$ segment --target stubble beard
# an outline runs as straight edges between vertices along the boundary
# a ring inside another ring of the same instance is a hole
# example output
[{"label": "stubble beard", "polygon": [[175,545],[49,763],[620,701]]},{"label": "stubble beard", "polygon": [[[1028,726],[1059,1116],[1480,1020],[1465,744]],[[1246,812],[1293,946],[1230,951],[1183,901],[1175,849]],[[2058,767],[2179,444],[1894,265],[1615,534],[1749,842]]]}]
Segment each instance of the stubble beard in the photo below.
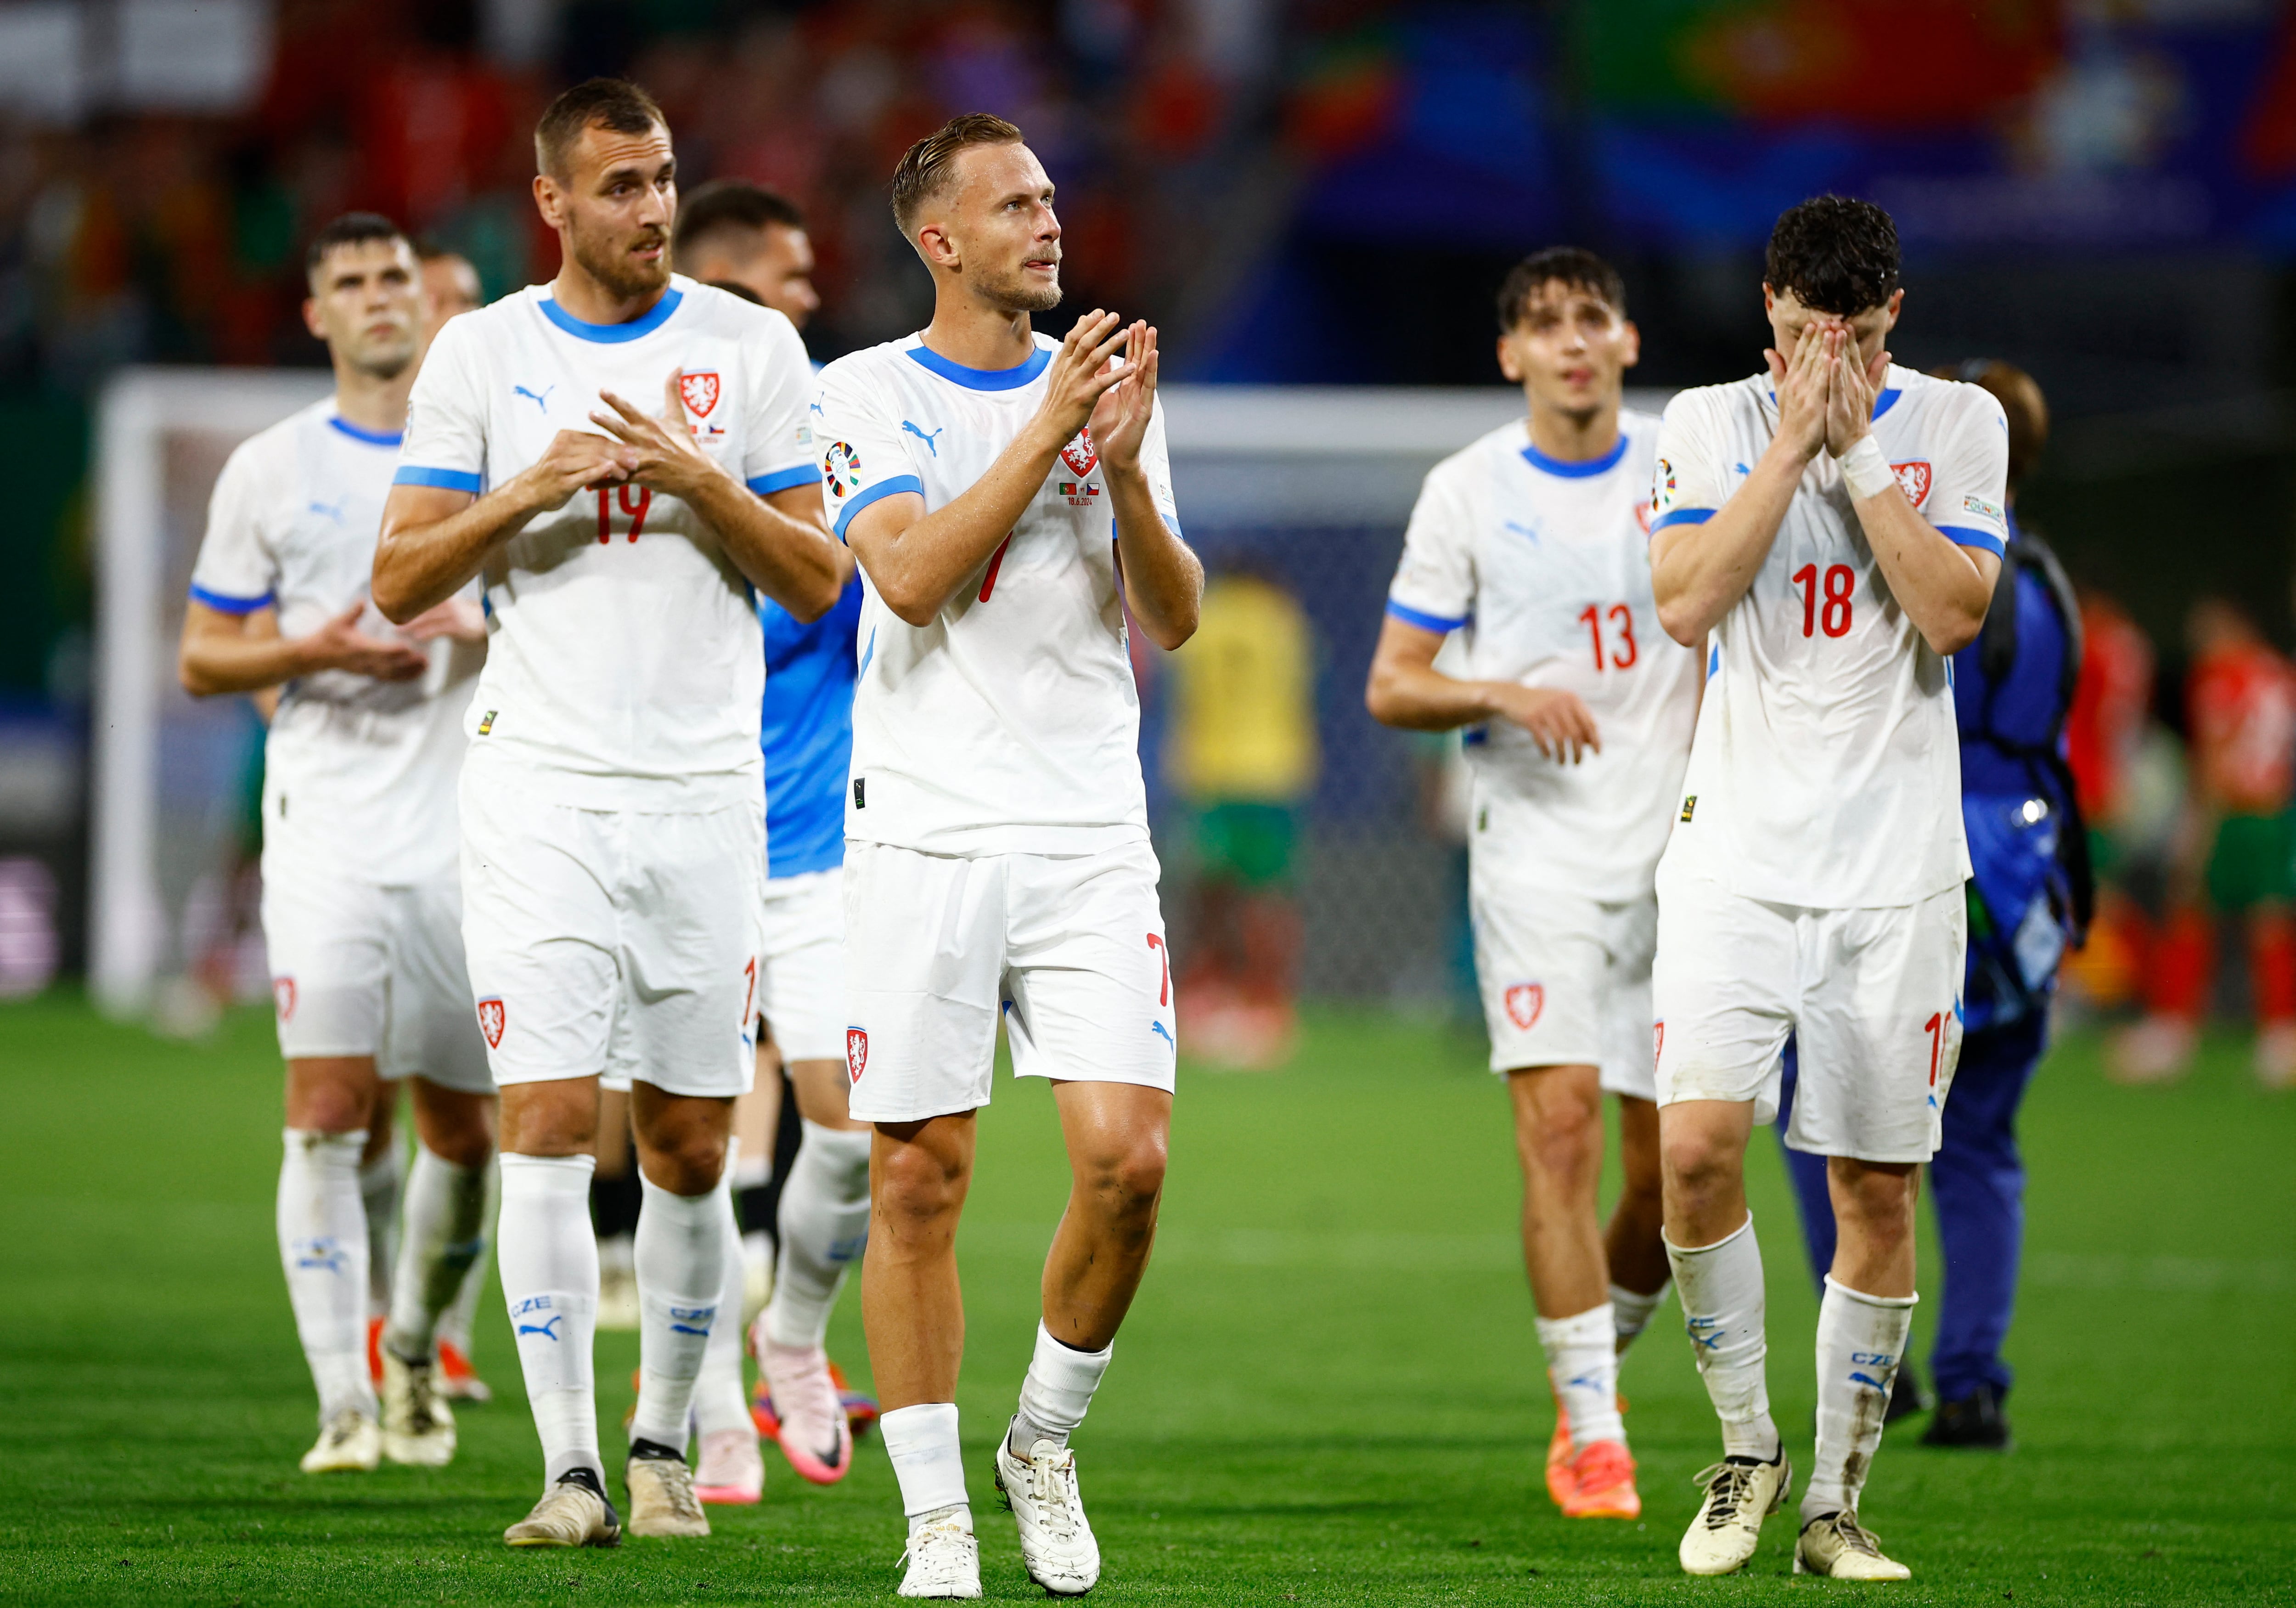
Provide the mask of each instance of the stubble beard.
[{"label": "stubble beard", "polygon": [[608,246],[577,229],[572,240],[574,259],[604,289],[617,299],[630,299],[661,290],[668,283],[673,267],[667,250],[651,265],[639,264],[627,255],[624,245],[639,242],[616,242]]},{"label": "stubble beard", "polygon": [[994,281],[983,281],[978,291],[983,300],[1002,312],[1031,314],[1047,312],[1057,307],[1062,297],[1056,273],[1052,283],[1046,285],[1029,280],[1017,268]]}]

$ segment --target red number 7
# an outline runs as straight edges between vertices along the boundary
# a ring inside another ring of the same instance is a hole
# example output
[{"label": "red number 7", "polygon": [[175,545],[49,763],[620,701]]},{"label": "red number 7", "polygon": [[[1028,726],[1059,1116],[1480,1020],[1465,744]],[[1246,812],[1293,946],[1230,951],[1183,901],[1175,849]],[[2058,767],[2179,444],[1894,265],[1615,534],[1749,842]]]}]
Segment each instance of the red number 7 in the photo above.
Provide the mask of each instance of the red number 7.
[{"label": "red number 7", "polygon": [[1162,935],[1152,933],[1146,935],[1146,947],[1158,954],[1160,964],[1160,974],[1159,1001],[1160,1005],[1168,1003],[1169,994],[1168,950]]}]

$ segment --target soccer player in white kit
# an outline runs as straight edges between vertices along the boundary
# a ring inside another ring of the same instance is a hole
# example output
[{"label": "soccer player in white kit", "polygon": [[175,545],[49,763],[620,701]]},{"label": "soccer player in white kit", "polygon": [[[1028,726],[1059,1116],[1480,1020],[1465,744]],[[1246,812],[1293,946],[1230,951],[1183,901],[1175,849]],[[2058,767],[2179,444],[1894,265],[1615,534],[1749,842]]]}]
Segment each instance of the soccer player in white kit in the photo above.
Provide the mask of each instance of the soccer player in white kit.
[{"label": "soccer player in white kit", "polygon": [[1069,1449],[1146,1266],[1163,1179],[1175,1069],[1170,978],[1137,753],[1138,701],[1126,647],[1126,609],[1167,650],[1194,631],[1203,570],[1179,535],[1155,402],[1155,332],[1094,311],[1058,343],[1032,332],[1029,315],[1059,303],[1060,234],[1050,182],[1013,126],[971,114],[909,148],[892,181],[895,218],[931,273],[937,307],[925,332],[834,361],[824,371],[817,426],[829,509],[867,578],[845,830],[849,1112],[874,1125],[863,1306],[884,1433],[909,1523],[906,1597],[977,1597],[981,1590],[954,1405],[964,1326],[953,1242],[973,1161],[976,1110],[989,1100],[996,1026],[1004,1020],[1018,1075],[1050,1078],[1071,1162],[1073,1187],[1047,1262],[1034,1358],[995,1460],[1031,1578],[1060,1596],[1089,1590],[1101,1569]]},{"label": "soccer player in white kit", "polygon": [[[1494,1071],[1507,1076],[1524,1178],[1523,1247],[1559,1416],[1546,1476],[1565,1516],[1636,1519],[1642,1508],[1617,1401],[1617,1359],[1662,1298],[1669,1273],[1660,1237],[1650,975],[1658,919],[1653,878],[1689,747],[1698,694],[1698,655],[1664,637],[1651,592],[1646,527],[1658,419],[1621,409],[1622,373],[1640,355],[1617,271],[1590,252],[1557,247],[1520,263],[1500,290],[1498,362],[1526,395],[1528,416],[1489,433],[1431,470],[1410,521],[1365,697],[1382,723],[1427,731],[1464,727],[1475,784],[1470,821],[1470,906]],[[1598,1218],[1604,1089],[1619,1095],[1626,1187],[1606,1237]],[[1456,631],[1464,661],[1446,671],[1437,656]]]},{"label": "soccer player in white kit", "polygon": [[[349,214],[320,231],[308,251],[308,326],[330,347],[334,393],[240,445],[219,477],[193,575],[179,657],[182,682],[195,696],[241,692],[275,701],[265,751],[262,915],[286,1075],[285,1153],[276,1202],[279,1245],[299,1335],[321,1398],[322,1436],[301,1463],[307,1473],[374,1468],[380,1458],[437,1466],[452,1459],[455,1430],[436,1381],[434,1339],[443,1312],[465,1284],[483,1239],[494,1096],[463,963],[455,842],[462,720],[484,652],[476,601],[448,595],[396,631],[368,602],[368,579],[423,328],[415,258],[396,226],[376,214]],[[378,1402],[366,1355],[370,1236],[359,1165],[382,1091],[395,1092],[411,1078],[419,1140],[383,1343],[382,1399]]]},{"label": "soccer player in white kit", "polygon": [[1660,923],[1655,979],[1666,1235],[1689,1336],[1724,1432],[1725,1459],[1700,1476],[1708,1494],[1679,1550],[1687,1572],[1718,1575],[1744,1566],[1792,1479],[1766,1395],[1762,1268],[1743,1194],[1743,1153],[1752,1125],[1775,1120],[1785,1037],[1797,1035],[1801,1079],[1786,1143],[1827,1157],[1839,1242],[1818,1318],[1816,1447],[1795,1556],[1796,1571],[1866,1580],[1908,1578],[1860,1525],[1857,1509],[1915,1304],[1915,1212],[1920,1165],[1933,1154],[1960,1040],[1966,856],[1948,658],[1979,634],[2005,547],[2005,419],[1988,392],[1893,365],[1884,347],[1903,300],[1895,226],[1871,203],[1824,195],[1785,212],[1768,244],[1763,297],[1775,338],[1765,373],[1675,397],[1659,438],[1652,519],[1653,589],[1667,632],[1686,645],[1708,642],[1709,680],[1675,828],[1659,871]]},{"label": "soccer player in white kit", "polygon": [[481,573],[492,628],[488,663],[473,702],[462,797],[464,930],[478,1011],[504,1102],[499,1267],[545,1459],[545,1495],[504,1537],[512,1545],[611,1545],[619,1538],[597,1447],[591,1346],[599,1275],[586,1198],[601,1079],[628,1083],[646,1199],[637,1245],[642,1377],[627,1467],[632,1534],[706,1535],[683,1449],[693,1384],[719,1305],[726,1260],[723,1164],[732,1098],[750,1087],[762,840],[758,732],[763,666],[752,587],[804,616],[824,611],[837,596],[838,558],[823,528],[806,406],[810,374],[798,336],[783,316],[670,274],[667,250],[676,193],[671,138],[658,107],[633,85],[593,79],[554,101],[537,125],[536,201],[562,242],[559,275],[445,326],[418,381],[375,567],[375,597],[387,613],[408,616]]}]

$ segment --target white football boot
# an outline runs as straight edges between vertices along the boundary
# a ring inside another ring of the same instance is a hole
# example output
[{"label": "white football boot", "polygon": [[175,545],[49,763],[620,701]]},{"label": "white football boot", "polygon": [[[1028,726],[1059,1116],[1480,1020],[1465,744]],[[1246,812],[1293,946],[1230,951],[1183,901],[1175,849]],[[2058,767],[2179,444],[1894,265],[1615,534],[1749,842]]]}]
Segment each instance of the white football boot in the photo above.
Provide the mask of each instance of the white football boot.
[{"label": "white football boot", "polygon": [[1072,1450],[1038,1439],[1025,1461],[1010,1452],[1009,1432],[998,1443],[996,1468],[996,1486],[1015,1516],[1024,1563],[1030,1578],[1047,1592],[1058,1596],[1078,1596],[1091,1589],[1101,1574],[1101,1555],[1080,1501]]},{"label": "white football boot", "polygon": [[693,1471],[683,1456],[643,1457],[632,1456],[626,1464],[626,1483],[631,1511],[627,1527],[629,1534],[639,1537],[699,1538],[710,1535],[709,1523],[695,1491]]},{"label": "white football boot", "polygon": [[1678,1555],[1682,1569],[1693,1575],[1722,1575],[1744,1568],[1757,1549],[1762,1521],[1784,1505],[1791,1481],[1791,1464],[1781,1450],[1777,1462],[1766,1464],[1730,1457],[1701,1472],[1693,1481],[1706,1490],[1705,1499],[1680,1544]]},{"label": "white football boot", "polygon": [[452,1461],[456,1448],[456,1428],[452,1414],[439,1392],[438,1371],[433,1364],[409,1365],[384,1346],[382,1350],[382,1450],[391,1462],[410,1466],[443,1467]]},{"label": "white football boot", "polygon": [[546,1491],[525,1519],[505,1529],[504,1541],[512,1546],[617,1546],[621,1541],[621,1525],[611,1504],[583,1481],[564,1476]]},{"label": "white football boot", "polygon": [[705,1505],[754,1505],[761,1500],[766,1472],[755,1428],[744,1426],[713,1432],[701,1437],[701,1454],[693,1474],[697,1498]]},{"label": "white football boot", "polygon": [[908,1565],[897,1593],[900,1597],[939,1600],[976,1599],[981,1596],[977,1542],[967,1509],[956,1508],[912,1530],[903,1556]]},{"label": "white football boot", "polygon": [[1875,1538],[1861,1527],[1855,1511],[1841,1511],[1812,1520],[1802,1528],[1797,1546],[1792,1572],[1813,1574],[1838,1579],[1887,1580],[1909,1579],[1911,1570],[1882,1554]]},{"label": "white football boot", "polygon": [[382,1447],[381,1430],[375,1419],[357,1407],[341,1407],[325,1421],[316,1443],[301,1457],[299,1465],[303,1473],[370,1472],[379,1465]]}]

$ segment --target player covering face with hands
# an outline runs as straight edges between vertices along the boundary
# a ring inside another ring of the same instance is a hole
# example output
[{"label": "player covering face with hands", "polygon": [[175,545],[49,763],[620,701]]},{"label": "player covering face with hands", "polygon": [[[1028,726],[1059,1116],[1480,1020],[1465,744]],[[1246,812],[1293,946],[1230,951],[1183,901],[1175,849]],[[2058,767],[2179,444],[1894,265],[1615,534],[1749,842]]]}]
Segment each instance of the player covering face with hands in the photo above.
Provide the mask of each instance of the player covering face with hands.
[{"label": "player covering face with hands", "polygon": [[1767,1407],[1761,1264],[1743,1192],[1743,1153],[1752,1126],[1775,1120],[1785,1037],[1796,1035],[1801,1076],[1786,1144],[1827,1156],[1839,1243],[1819,1316],[1817,1435],[1794,1567],[1835,1578],[1906,1579],[1860,1522],[1857,1508],[1915,1306],[1914,1210],[1920,1165],[1935,1153],[1960,1039],[1966,876],[1956,720],[1946,659],[1976,637],[2005,550],[2006,433],[2000,406],[1984,390],[1893,366],[1884,345],[1902,304],[1895,226],[1871,204],[1824,196],[1786,212],[1772,237],[1763,295],[1775,340],[1753,379],[1680,393],[1667,408],[1654,474],[1652,582],[1665,629],[1685,644],[1706,643],[1710,675],[1673,833],[1660,868],[1655,985],[1666,1240],[1695,1356],[1723,1428],[1725,1458],[1702,1475],[1707,1498],[1679,1549],[1689,1573],[1727,1573],[1752,1557],[1763,1517],[1785,1503],[1792,1473]]},{"label": "player covering face with hands", "polygon": [[1059,302],[1060,234],[1050,181],[1011,124],[963,117],[910,150],[894,177],[895,217],[934,277],[936,314],[924,332],[833,362],[823,373],[818,430],[829,510],[867,578],[847,814],[847,1066],[851,1114],[874,1125],[863,1305],[886,1440],[909,1523],[904,1596],[978,1597],[981,1583],[954,1402],[965,1325],[953,1246],[1001,1021],[1020,1075],[1051,1079],[1072,1169],[1071,1194],[1047,1260],[1034,1358],[995,1452],[994,1479],[1012,1504],[1029,1576],[1056,1595],[1089,1590],[1102,1567],[1070,1449],[1146,1266],[1162,1185],[1174,1076],[1172,993],[1137,752],[1139,710],[1126,645],[1128,611],[1160,646],[1176,647],[1194,630],[1203,572],[1179,535],[1156,402],[1156,332],[1095,310],[1055,341],[1033,333],[1029,316]]}]

